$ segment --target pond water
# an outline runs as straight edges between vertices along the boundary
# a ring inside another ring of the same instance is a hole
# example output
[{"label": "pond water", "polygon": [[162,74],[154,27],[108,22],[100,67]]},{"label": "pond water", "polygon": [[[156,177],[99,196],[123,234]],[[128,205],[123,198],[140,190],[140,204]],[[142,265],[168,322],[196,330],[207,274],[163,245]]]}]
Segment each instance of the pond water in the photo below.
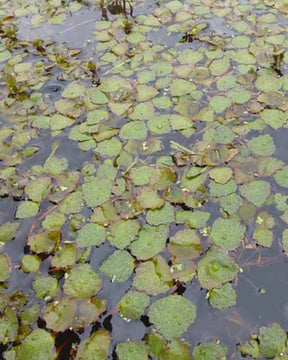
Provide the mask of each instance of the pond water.
[{"label": "pond water", "polygon": [[145,1],[0,0],[0,109],[1,113],[0,138],[0,357],[7,360],[59,359],[180,360],[266,359],[287,359],[288,282],[287,278],[288,262],[288,140],[288,1],[199,0]]}]

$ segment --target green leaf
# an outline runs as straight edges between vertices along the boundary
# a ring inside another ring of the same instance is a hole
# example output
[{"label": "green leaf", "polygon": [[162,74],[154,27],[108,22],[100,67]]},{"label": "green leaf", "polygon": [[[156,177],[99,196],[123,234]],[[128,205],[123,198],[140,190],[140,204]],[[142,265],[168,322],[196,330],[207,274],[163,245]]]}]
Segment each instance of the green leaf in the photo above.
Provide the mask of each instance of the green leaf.
[{"label": "green leaf", "polygon": [[90,335],[90,337],[82,341],[79,346],[77,352],[76,360],[106,360],[108,356],[109,352],[109,348],[111,341],[110,335],[109,335],[108,331],[104,330],[97,330]]},{"label": "green leaf", "polygon": [[170,223],[174,221],[174,207],[166,201],[164,205],[161,209],[148,210],[146,214],[146,221],[151,225],[157,226],[162,224],[166,224]]},{"label": "green leaf", "polygon": [[150,295],[155,295],[167,292],[169,289],[169,281],[171,278],[169,272],[170,269],[163,259],[159,258],[156,260],[143,262],[137,266],[135,276],[133,280],[133,286],[140,291],[144,291]]},{"label": "green leaf", "polygon": [[135,140],[144,140],[147,136],[147,129],[145,124],[141,121],[131,121],[122,126],[122,127],[119,134],[120,138],[126,140],[130,139]]},{"label": "green leaf", "polygon": [[67,297],[62,297],[56,301],[48,303],[44,308],[43,313],[43,318],[46,323],[46,327],[56,332],[63,332],[72,325],[75,315],[76,315],[77,305],[76,301]]},{"label": "green leaf", "polygon": [[234,215],[240,207],[242,205],[243,201],[241,197],[237,194],[233,193],[229,195],[220,199],[220,203],[224,211],[230,215]]},{"label": "green leaf", "polygon": [[2,282],[8,279],[11,271],[11,261],[7,254],[0,254],[0,281]]},{"label": "green leaf", "polygon": [[253,234],[253,239],[255,239],[257,243],[258,244],[269,248],[272,246],[273,238],[273,233],[271,230],[267,229],[263,229],[259,228],[261,229],[256,229]]},{"label": "green leaf", "polygon": [[284,331],[278,323],[274,323],[269,327],[260,327],[259,332],[258,338],[260,343],[260,348],[261,354],[267,358],[273,358],[278,355],[284,352],[286,344],[287,336],[286,332]]},{"label": "green leaf", "polygon": [[169,226],[165,225],[161,225],[157,227],[155,227],[148,225],[144,225],[139,232],[138,239],[131,244],[130,247],[132,253],[137,259],[146,260],[154,256],[160,252],[165,248],[166,243],[169,232]]},{"label": "green leaf", "polygon": [[102,286],[102,282],[97,272],[93,270],[89,264],[85,264],[73,268],[69,276],[65,280],[63,288],[65,294],[69,296],[74,297],[77,299],[83,299],[91,297],[96,295],[100,290]]},{"label": "green leaf", "polygon": [[32,287],[35,292],[37,297],[41,299],[49,300],[49,299],[57,294],[59,290],[58,280],[50,276],[42,276],[38,278],[33,282]]},{"label": "green leaf", "polygon": [[236,305],[236,293],[231,284],[227,283],[220,288],[218,289],[213,289],[209,291],[209,302],[211,306],[217,309],[224,309],[232,307]]},{"label": "green leaf", "polygon": [[264,120],[265,123],[274,129],[278,129],[284,126],[287,122],[288,117],[286,112],[283,111],[279,109],[265,109],[260,113],[260,117]]},{"label": "green leaf", "polygon": [[160,353],[158,359],[161,360],[179,360],[177,359],[186,360],[190,360],[189,346],[188,344],[183,342],[179,339],[174,339],[169,343],[168,343],[166,348],[164,351]]},{"label": "green leaf", "polygon": [[133,168],[132,168],[130,173],[132,180],[135,185],[144,185],[149,183],[150,176],[151,176],[154,170],[151,166],[148,166],[145,165]]},{"label": "green leaf", "polygon": [[104,227],[96,224],[91,223],[84,225],[77,233],[77,235],[76,242],[79,248],[93,246],[98,246],[105,241],[106,237],[106,232]]},{"label": "green leaf", "polygon": [[112,282],[123,282],[129,279],[134,269],[134,258],[126,251],[119,250],[115,250],[113,254],[111,255],[101,264],[100,269],[104,274],[112,280]]},{"label": "green leaf", "polygon": [[195,211],[181,210],[176,212],[176,220],[175,220],[177,224],[182,224],[187,223],[190,228],[201,228],[205,227],[207,222],[210,217],[210,213],[209,212],[201,211]]},{"label": "green leaf", "polygon": [[77,257],[77,250],[75,245],[73,244],[67,244],[52,258],[51,262],[51,266],[57,268],[64,268],[71,267],[75,264]]},{"label": "green leaf", "polygon": [[19,227],[19,222],[6,222],[0,226],[0,242],[5,242],[3,243],[10,241],[15,238],[16,233]]},{"label": "green leaf", "polygon": [[183,230],[179,230],[174,236],[170,237],[169,245],[168,248],[169,252],[178,258],[189,258],[193,259],[201,255],[202,248],[200,238],[196,230],[190,229],[185,229]]},{"label": "green leaf", "polygon": [[54,230],[60,230],[66,221],[66,217],[61,213],[57,211],[55,211],[50,214],[47,215],[42,223],[43,228],[53,231]]},{"label": "green leaf", "polygon": [[235,138],[235,134],[230,128],[230,127],[223,125],[221,125],[217,127],[214,137],[214,139],[217,143],[222,144],[227,144],[233,142],[234,138]]},{"label": "green leaf", "polygon": [[227,251],[220,249],[212,247],[199,262],[197,267],[198,277],[201,286],[206,289],[219,288],[224,284],[234,279],[237,274],[240,268],[228,254]]},{"label": "green leaf", "polygon": [[226,196],[235,192],[237,188],[237,187],[236,183],[234,179],[231,179],[225,184],[218,183],[212,180],[211,179],[209,184],[210,190],[210,196],[213,197],[219,197]]},{"label": "green leaf", "polygon": [[[144,102],[136,105],[136,106],[133,107],[133,112],[129,115],[131,120],[147,120],[153,117],[154,115],[154,107],[152,103],[152,102],[147,101],[149,102]],[[139,128],[141,130],[139,123],[137,126],[137,128]],[[141,124],[143,124],[142,122],[138,122]],[[144,130],[141,131],[144,132]]]},{"label": "green leaf", "polygon": [[197,89],[196,85],[189,81],[181,79],[177,79],[173,80],[170,86],[170,91],[172,96],[182,96],[186,94],[189,94]]},{"label": "green leaf", "polygon": [[171,132],[170,122],[170,118],[169,115],[161,114],[163,115],[159,115],[155,116],[148,120],[147,125],[152,134],[166,134],[170,132]]},{"label": "green leaf", "polygon": [[33,217],[37,214],[39,210],[39,204],[31,201],[24,201],[19,204],[19,205],[16,212],[15,217],[21,219],[30,218],[28,217]]},{"label": "green leaf", "polygon": [[218,218],[213,224],[210,236],[213,243],[222,248],[228,250],[235,250],[240,244],[244,236],[246,228],[238,221],[234,219],[224,219]]},{"label": "green leaf", "polygon": [[137,96],[139,101],[146,101],[151,99],[158,95],[158,91],[154,87],[145,85],[137,85],[137,90],[138,94]]},{"label": "green leaf", "polygon": [[111,138],[113,139],[105,140],[103,141],[98,144],[95,150],[97,152],[103,156],[113,157],[118,156],[122,148],[122,143],[116,138]]},{"label": "green leaf", "polygon": [[45,176],[41,176],[29,182],[29,184],[25,187],[25,191],[29,197],[32,201],[40,201],[47,197],[50,191],[51,185],[51,180],[49,177]]},{"label": "green leaf", "polygon": [[17,360],[51,360],[55,354],[54,353],[54,339],[52,335],[48,332],[43,329],[34,329],[23,341],[17,353]]},{"label": "green leaf", "polygon": [[61,213],[66,214],[71,214],[78,213],[81,211],[82,207],[82,195],[81,191],[76,191],[66,196],[63,201],[59,204],[58,209]]},{"label": "green leaf", "polygon": [[170,340],[177,337],[181,336],[188,328],[192,324],[193,324],[196,317],[196,306],[189,301],[188,299],[178,295],[171,295],[164,298],[157,300],[150,306],[149,313],[149,319],[155,326],[158,331],[163,334],[166,339]]},{"label": "green leaf", "polygon": [[282,242],[283,250],[286,252],[288,252],[288,229],[284,229],[282,233]]},{"label": "green leaf", "polygon": [[53,156],[47,159],[43,167],[45,172],[54,175],[58,175],[65,171],[68,167],[68,164],[67,159]]},{"label": "green leaf", "polygon": [[215,96],[211,98],[209,103],[212,109],[217,113],[221,113],[228,108],[231,104],[231,100],[228,98],[223,96],[215,95]]},{"label": "green leaf", "polygon": [[0,320],[0,341],[3,345],[9,342],[11,342],[15,341],[19,330],[18,320],[17,318],[17,314],[13,308],[8,307],[1,313]]},{"label": "green leaf", "polygon": [[149,354],[158,357],[164,350],[165,352],[165,349],[167,342],[163,337],[163,336],[153,331],[153,332],[150,333],[145,335],[145,341],[149,350]]},{"label": "green leaf", "polygon": [[217,167],[209,171],[209,177],[215,181],[215,182],[223,184],[227,183],[231,178],[233,173],[231,168],[227,167]]},{"label": "green leaf", "polygon": [[226,358],[227,348],[224,347],[219,344],[214,343],[210,342],[211,343],[201,343],[201,344],[194,347],[193,352],[193,356],[194,360],[226,360]]},{"label": "green leaf", "polygon": [[267,200],[270,195],[270,191],[271,187],[269,183],[265,181],[261,180],[254,180],[252,181],[244,184],[240,186],[240,194],[249,201],[257,207],[261,207]]},{"label": "green leaf", "polygon": [[92,102],[92,103],[100,105],[108,103],[108,99],[106,95],[103,92],[96,88],[91,88],[87,90],[87,96],[88,94],[90,98]]},{"label": "green leaf", "polygon": [[225,57],[221,59],[216,59],[211,62],[209,66],[209,68],[211,75],[216,76],[222,75],[227,72],[230,66],[230,61],[228,57]]},{"label": "green leaf", "polygon": [[69,84],[62,93],[62,97],[72,99],[77,98],[83,95],[84,95],[86,89],[85,86],[73,82]]},{"label": "green leaf", "polygon": [[50,127],[52,131],[65,129],[73,124],[75,120],[63,115],[59,114],[54,114],[56,115],[51,116],[50,123]]},{"label": "green leaf", "polygon": [[283,169],[279,170],[274,174],[274,178],[277,183],[281,186],[285,188],[288,188],[288,166],[285,166]]},{"label": "green leaf", "polygon": [[137,196],[137,200],[142,208],[147,209],[153,209],[162,207],[163,204],[164,206],[164,200],[160,197],[156,191],[148,187],[143,187],[140,191],[139,195]]},{"label": "green leaf", "polygon": [[121,343],[117,344],[116,349],[116,353],[119,360],[148,360],[148,353],[146,345],[140,342],[124,342],[126,343]]},{"label": "green leaf", "polygon": [[122,298],[119,303],[118,306],[120,314],[126,319],[137,320],[143,315],[147,307],[149,306],[150,302],[150,297],[144,293],[132,290],[129,290]]},{"label": "green leaf", "polygon": [[255,359],[259,357],[260,353],[260,351],[258,343],[256,340],[249,340],[251,341],[247,341],[242,345],[238,345],[237,347],[245,357],[247,355]]},{"label": "green leaf", "polygon": [[30,325],[37,321],[39,317],[39,305],[34,305],[30,307],[26,307],[21,314],[21,324],[24,325]]},{"label": "green leaf", "polygon": [[269,156],[273,154],[275,150],[275,147],[272,136],[268,134],[265,135],[261,135],[257,137],[255,137],[248,141],[247,146],[248,144],[248,147],[254,155],[259,156]]},{"label": "green leaf", "polygon": [[282,85],[282,81],[280,78],[273,75],[267,74],[263,74],[256,79],[255,85],[258,90],[265,92],[274,92],[278,91],[281,87]]},{"label": "green leaf", "polygon": [[96,207],[100,205],[109,200],[111,193],[112,187],[112,183],[108,180],[103,181],[103,179],[94,177],[91,181],[87,182],[82,185],[83,196],[85,200],[89,207]]},{"label": "green leaf", "polygon": [[51,232],[44,231],[34,234],[28,238],[28,246],[29,244],[31,250],[39,254],[43,253],[47,253],[47,254],[51,253],[58,247],[60,240],[60,233],[56,231],[57,232]]},{"label": "green leaf", "polygon": [[25,272],[35,272],[39,270],[41,264],[41,260],[38,256],[34,255],[25,255],[22,257],[21,264],[21,270]]},{"label": "green leaf", "polygon": [[110,226],[111,236],[109,239],[110,243],[114,246],[122,250],[128,246],[132,241],[136,239],[140,228],[139,222],[136,220],[120,220],[120,221]]}]

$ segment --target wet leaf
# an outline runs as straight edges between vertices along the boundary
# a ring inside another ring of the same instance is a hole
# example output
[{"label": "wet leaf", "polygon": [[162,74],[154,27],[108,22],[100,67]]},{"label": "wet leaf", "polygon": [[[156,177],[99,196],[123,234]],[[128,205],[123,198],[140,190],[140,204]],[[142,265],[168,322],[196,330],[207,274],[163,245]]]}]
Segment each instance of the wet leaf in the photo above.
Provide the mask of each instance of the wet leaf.
[{"label": "wet leaf", "polygon": [[16,218],[23,219],[31,217],[33,217],[37,214],[39,210],[39,204],[31,201],[23,201],[25,202],[21,202],[18,207],[15,216]]},{"label": "wet leaf", "polygon": [[0,254],[0,281],[2,282],[8,279],[11,271],[11,262],[9,256],[5,254]]},{"label": "wet leaf", "polygon": [[144,343],[138,342],[127,342],[125,343],[121,343],[117,344],[116,349],[116,353],[119,360],[148,360],[148,352],[146,347]]},{"label": "wet leaf", "polygon": [[201,286],[206,289],[219,288],[224,284],[234,279],[238,272],[239,268],[234,261],[228,254],[227,251],[222,250],[215,248],[211,248],[200,261],[197,268],[198,278]]},{"label": "wet leaf", "polygon": [[149,296],[142,292],[135,291],[131,290],[132,291],[129,291],[123,296],[118,305],[119,311],[122,316],[126,319],[136,320],[140,319],[141,316],[144,315],[146,309],[149,305],[150,304],[150,300]]},{"label": "wet leaf", "polygon": [[63,288],[65,294],[69,296],[73,297],[77,299],[83,299],[91,297],[97,294],[99,290],[100,290],[102,286],[102,282],[97,272],[93,270],[89,264],[85,264],[83,265],[79,265],[78,267],[74,267],[69,275],[65,280]]},{"label": "wet leaf", "polygon": [[233,172],[232,174],[232,169],[228,167],[218,167],[209,171],[209,177],[211,178],[218,183],[224,184],[231,179]]},{"label": "wet leaf", "polygon": [[34,329],[23,341],[17,353],[17,359],[22,360],[28,360],[26,359],[35,360],[50,360],[54,355],[54,339],[52,335],[48,332],[43,329]]},{"label": "wet leaf", "polygon": [[100,205],[105,202],[109,200],[111,194],[112,184],[109,180],[106,179],[105,182],[101,179],[95,177],[89,182],[84,183],[82,187],[83,195],[84,198],[88,206],[92,207],[92,208]]},{"label": "wet leaf", "polygon": [[169,340],[178,337],[184,333],[187,329],[194,321],[196,317],[196,306],[190,302],[187,298],[177,295],[171,296],[170,296],[157,300],[150,306],[149,313],[149,319],[155,326],[157,330],[162,334]]},{"label": "wet leaf", "polygon": [[115,250],[113,254],[108,257],[101,265],[99,269],[108,277],[114,282],[123,282],[129,279],[134,269],[134,258],[126,251],[119,250]]},{"label": "wet leaf", "polygon": [[169,231],[169,227],[164,225],[156,227],[147,225],[142,227],[139,233],[138,239],[131,244],[130,247],[132,253],[137,259],[146,260],[154,256],[163,250],[165,246]]},{"label": "wet leaf", "polygon": [[179,230],[174,236],[170,237],[169,244],[168,248],[170,253],[171,253],[178,258],[189,258],[193,259],[199,256],[202,250],[201,241],[200,243],[200,238],[196,230],[188,229]]},{"label": "wet leaf", "polygon": [[81,342],[78,348],[77,353],[76,360],[93,360],[96,358],[100,360],[106,360],[109,352],[109,348],[111,341],[108,331],[104,330],[97,330],[88,338]]},{"label": "wet leaf", "polygon": [[231,284],[227,283],[220,288],[218,289],[213,289],[209,291],[209,302],[211,306],[217,309],[224,309],[232,307],[236,305],[236,293]]},{"label": "wet leaf", "polygon": [[62,97],[72,99],[77,98],[84,95],[86,89],[84,86],[77,83],[70,83],[65,89],[62,93]]},{"label": "wet leaf", "polygon": [[154,209],[159,208],[164,204],[164,200],[159,196],[157,192],[152,189],[148,187],[145,187],[141,189],[140,193],[137,197],[137,200],[142,208],[147,209]]},{"label": "wet leaf", "polygon": [[19,222],[6,222],[0,226],[0,242],[5,242],[3,243],[10,241],[14,239],[17,231],[19,227]]},{"label": "wet leaf", "polygon": [[25,187],[25,191],[29,197],[32,201],[40,201],[42,200],[49,194],[51,185],[51,180],[49,177],[43,176],[44,177],[39,177],[29,182],[29,184]]},{"label": "wet leaf", "polygon": [[211,232],[210,236],[213,243],[222,248],[228,250],[235,250],[240,244],[243,239],[246,228],[239,221],[232,219],[223,219],[219,218],[213,223]]},{"label": "wet leaf", "polygon": [[258,342],[255,340],[251,340],[246,342],[242,345],[238,345],[238,348],[244,356],[247,355],[252,357],[253,358],[258,358],[260,354],[260,351]]},{"label": "wet leaf", "polygon": [[274,323],[269,327],[261,327],[259,330],[259,334],[258,336],[260,344],[260,348],[261,354],[267,358],[273,358],[278,355],[284,352],[286,342],[287,338],[286,332],[282,329],[278,323]]},{"label": "wet leaf", "polygon": [[129,139],[138,140],[144,140],[147,136],[147,129],[145,123],[138,121],[133,121],[125,124],[121,129],[119,134],[120,138],[124,139],[125,140]]},{"label": "wet leaf", "polygon": [[273,238],[273,233],[271,230],[267,229],[256,229],[253,234],[253,239],[255,239],[257,243],[258,244],[269,248],[272,246]]},{"label": "wet leaf", "polygon": [[106,237],[106,232],[104,227],[96,224],[91,223],[83,226],[77,233],[77,235],[76,242],[79,248],[84,247],[94,246],[98,246],[105,241]]},{"label": "wet leaf", "polygon": [[248,144],[248,147],[254,155],[259,156],[269,156],[273,154],[275,150],[275,146],[273,140],[273,138],[268,134],[266,135],[261,135],[257,137],[255,137],[248,141],[247,146]]},{"label": "wet leaf", "polygon": [[244,184],[240,186],[240,194],[249,201],[257,207],[261,207],[267,200],[270,195],[270,191],[271,187],[269,183],[265,181],[261,180],[255,180],[248,183]]},{"label": "wet leaf", "polygon": [[140,291],[144,291],[150,295],[155,295],[167,292],[169,289],[169,282],[171,279],[169,272],[169,267],[165,262],[165,265],[159,261],[150,261],[144,262],[137,266],[135,275],[133,281],[133,285],[136,289]]},{"label": "wet leaf", "polygon": [[54,278],[50,276],[43,276],[39,277],[34,281],[32,286],[38,298],[47,300],[51,299],[51,297],[55,296],[59,291],[59,287],[57,279]]},{"label": "wet leaf", "polygon": [[109,239],[110,243],[114,246],[122,250],[128,246],[131,242],[137,238],[138,232],[140,228],[139,222],[136,220],[122,220],[110,226],[111,235],[112,235]]},{"label": "wet leaf", "polygon": [[211,343],[202,343],[199,345],[195,346],[193,350],[193,354],[194,360],[226,360],[226,358],[227,348],[224,347],[219,344],[214,343],[210,342]]},{"label": "wet leaf", "polygon": [[59,299],[46,305],[43,311],[43,319],[45,320],[47,328],[57,332],[63,332],[72,325],[75,315],[76,315],[77,305],[76,301],[67,297],[63,297]]},{"label": "wet leaf", "polygon": [[285,188],[288,188],[288,168],[286,165],[284,168],[278,171],[274,174],[274,177],[277,183],[281,186]]},{"label": "wet leaf", "polygon": [[41,260],[38,256],[34,255],[25,255],[22,257],[21,264],[21,270],[25,272],[35,272],[39,270],[41,264]]},{"label": "wet leaf", "polygon": [[33,235],[28,238],[28,246],[29,244],[31,250],[39,254],[43,253],[47,253],[48,254],[52,252],[58,247],[60,240],[60,233],[56,231],[52,232],[43,231]]}]

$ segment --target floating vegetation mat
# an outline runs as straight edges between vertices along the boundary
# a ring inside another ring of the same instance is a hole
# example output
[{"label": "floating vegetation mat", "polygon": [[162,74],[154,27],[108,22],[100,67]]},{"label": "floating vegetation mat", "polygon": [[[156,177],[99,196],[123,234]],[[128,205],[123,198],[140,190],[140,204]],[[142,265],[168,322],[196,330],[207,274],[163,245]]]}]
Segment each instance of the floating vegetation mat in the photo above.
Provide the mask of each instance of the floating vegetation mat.
[{"label": "floating vegetation mat", "polygon": [[288,1],[284,0],[160,0],[156,1],[58,0],[0,0],[0,112],[0,352],[5,360],[103,360],[107,359],[130,360],[215,360],[253,358],[288,359],[287,332],[288,173]]}]

